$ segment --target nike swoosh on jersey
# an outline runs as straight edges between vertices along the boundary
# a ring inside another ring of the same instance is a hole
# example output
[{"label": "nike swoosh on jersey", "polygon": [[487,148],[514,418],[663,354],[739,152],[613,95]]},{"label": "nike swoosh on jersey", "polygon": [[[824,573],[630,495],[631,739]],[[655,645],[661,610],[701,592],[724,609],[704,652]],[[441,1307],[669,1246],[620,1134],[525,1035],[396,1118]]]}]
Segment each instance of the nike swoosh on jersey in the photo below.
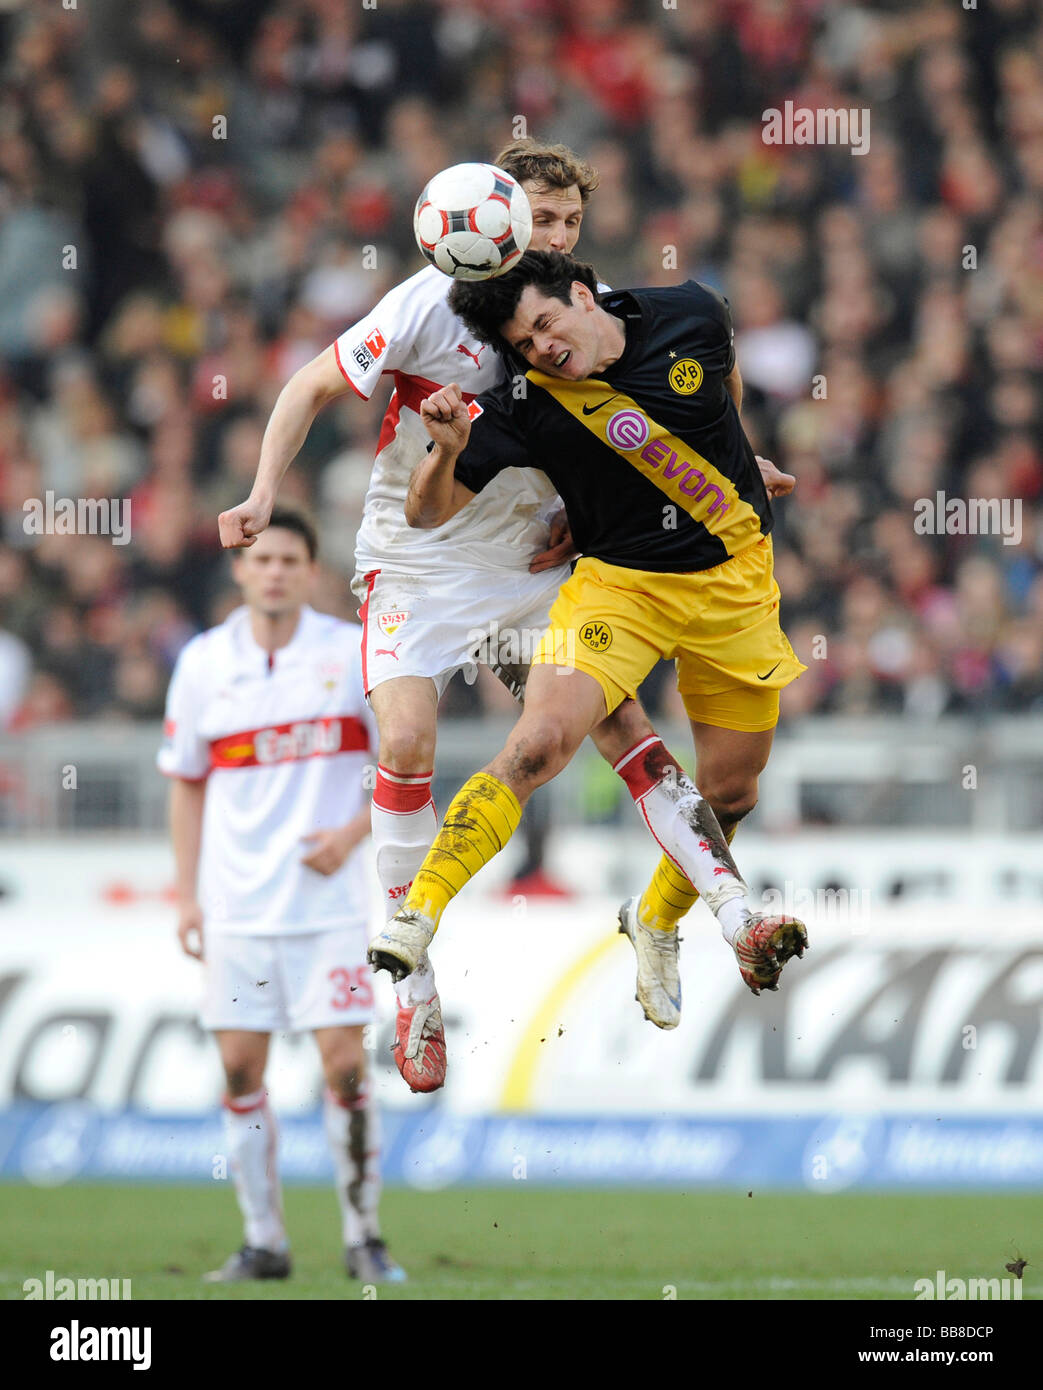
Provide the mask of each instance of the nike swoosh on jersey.
[{"label": "nike swoosh on jersey", "polygon": [[757,679],[760,680],[767,680],[777,669],[781,662],[780,660],[769,672],[762,676],[758,674]]},{"label": "nike swoosh on jersey", "polygon": [[613,395],[603,400],[590,408],[585,403],[582,407],[582,413],[587,416],[594,413],[605,405],[616,398],[617,392]]}]

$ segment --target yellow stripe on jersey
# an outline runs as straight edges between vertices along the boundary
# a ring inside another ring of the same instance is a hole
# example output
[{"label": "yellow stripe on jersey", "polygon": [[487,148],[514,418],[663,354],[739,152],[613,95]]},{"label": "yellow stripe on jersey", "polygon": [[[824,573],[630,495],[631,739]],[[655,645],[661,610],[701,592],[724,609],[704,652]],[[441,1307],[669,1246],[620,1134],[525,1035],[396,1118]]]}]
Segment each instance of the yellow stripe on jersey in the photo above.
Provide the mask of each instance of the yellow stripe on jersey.
[{"label": "yellow stripe on jersey", "polygon": [[[575,418],[609,448],[654,483],[656,487],[723,543],[730,556],[738,553],[761,539],[760,519],[755,509],[741,498],[733,482],[701,454],[660,425],[632,399],[605,383],[588,380],[571,382],[532,369],[526,378],[549,393]],[[593,407],[601,400],[606,408],[585,414],[583,407]]]}]

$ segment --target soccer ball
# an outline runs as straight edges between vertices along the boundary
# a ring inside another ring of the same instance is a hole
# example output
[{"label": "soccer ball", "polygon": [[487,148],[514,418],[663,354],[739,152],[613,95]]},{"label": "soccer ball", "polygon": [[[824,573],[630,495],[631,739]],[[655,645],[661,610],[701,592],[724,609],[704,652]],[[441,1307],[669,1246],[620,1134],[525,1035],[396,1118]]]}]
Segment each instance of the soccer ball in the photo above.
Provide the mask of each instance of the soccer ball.
[{"label": "soccer ball", "polygon": [[418,199],[414,215],[414,231],[418,246],[426,258],[440,270],[457,280],[482,280],[506,273],[521,257],[529,245],[532,229],[531,210],[525,193],[515,179],[495,165],[465,162],[442,171],[430,180]]}]

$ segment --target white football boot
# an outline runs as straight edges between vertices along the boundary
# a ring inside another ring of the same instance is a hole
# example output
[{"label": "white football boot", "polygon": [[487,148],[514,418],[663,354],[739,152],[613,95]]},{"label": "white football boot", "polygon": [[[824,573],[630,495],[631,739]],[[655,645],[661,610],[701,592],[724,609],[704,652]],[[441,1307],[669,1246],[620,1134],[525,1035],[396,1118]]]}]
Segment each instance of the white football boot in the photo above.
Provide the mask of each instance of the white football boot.
[{"label": "white football boot", "polygon": [[421,913],[403,908],[387,923],[385,930],[372,940],[366,957],[375,971],[384,970],[389,972],[396,983],[412,973],[421,962],[435,932],[435,924]]},{"label": "white football boot", "polygon": [[636,998],[642,1005],[646,1018],[662,1030],[677,1028],[681,1015],[681,988],[678,966],[680,940],[677,929],[666,931],[646,928],[638,921],[637,912],[640,899],[636,896],[626,901],[619,910],[619,931],[630,939],[636,952],[638,965]]}]

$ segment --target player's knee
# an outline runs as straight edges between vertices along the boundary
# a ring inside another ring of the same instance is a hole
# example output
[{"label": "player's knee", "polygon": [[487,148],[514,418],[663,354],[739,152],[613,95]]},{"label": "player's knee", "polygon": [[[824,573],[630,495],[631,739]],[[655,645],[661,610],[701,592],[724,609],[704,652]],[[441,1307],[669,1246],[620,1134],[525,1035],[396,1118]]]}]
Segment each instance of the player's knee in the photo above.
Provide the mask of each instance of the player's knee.
[{"label": "player's knee", "polygon": [[248,1095],[260,1089],[263,1084],[264,1074],[263,1066],[259,1066],[248,1059],[233,1058],[225,1062],[225,1078],[227,1095],[232,1098]]},{"label": "player's knee", "polygon": [[510,780],[536,787],[552,779],[569,761],[575,750],[575,741],[566,723],[553,717],[544,717],[525,728],[506,754],[505,759]]},{"label": "player's knee", "polygon": [[433,765],[435,742],[434,737],[425,730],[412,728],[405,724],[382,733],[380,744],[380,758],[382,765],[392,772],[404,775],[430,772]]},{"label": "player's knee", "polygon": [[726,831],[737,824],[753,810],[757,802],[756,788],[743,790],[737,789],[728,794],[716,796],[705,794],[722,828]]},{"label": "player's knee", "polygon": [[615,762],[642,740],[656,733],[641,705],[633,699],[627,699],[592,731],[592,737],[600,753],[611,762]]},{"label": "player's knee", "polygon": [[358,1101],[361,1094],[364,1077],[364,1069],[360,1059],[343,1058],[332,1062],[326,1067],[326,1083],[330,1090],[342,1105],[351,1105]]}]

